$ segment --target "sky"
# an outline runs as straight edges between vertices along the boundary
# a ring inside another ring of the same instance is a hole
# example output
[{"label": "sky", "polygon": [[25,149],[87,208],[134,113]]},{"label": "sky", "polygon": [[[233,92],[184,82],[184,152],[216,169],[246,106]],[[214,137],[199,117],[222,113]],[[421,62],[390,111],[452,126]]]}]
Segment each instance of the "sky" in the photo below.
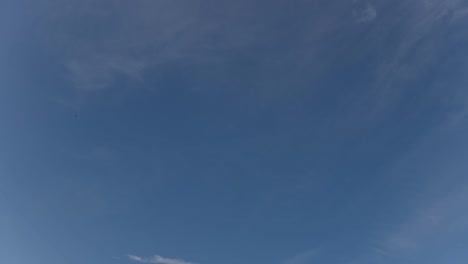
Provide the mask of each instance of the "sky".
[{"label": "sky", "polygon": [[466,263],[468,259],[468,69],[468,2],[460,0],[215,0],[0,0],[0,262],[7,264],[47,263],[154,264],[394,264]]}]

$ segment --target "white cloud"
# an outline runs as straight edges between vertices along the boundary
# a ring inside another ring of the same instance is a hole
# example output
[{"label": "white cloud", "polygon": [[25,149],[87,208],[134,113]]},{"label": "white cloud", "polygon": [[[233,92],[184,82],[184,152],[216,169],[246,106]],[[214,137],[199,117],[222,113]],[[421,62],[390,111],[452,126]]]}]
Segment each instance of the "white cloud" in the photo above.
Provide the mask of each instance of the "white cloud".
[{"label": "white cloud", "polygon": [[144,262],[146,261],[142,258],[137,256],[131,255],[127,255],[130,260],[140,262]]},{"label": "white cloud", "polygon": [[133,261],[142,263],[159,264],[193,264],[193,263],[178,259],[166,258],[158,255],[152,256],[154,257],[146,258],[142,257],[133,255],[127,255],[128,258]]}]

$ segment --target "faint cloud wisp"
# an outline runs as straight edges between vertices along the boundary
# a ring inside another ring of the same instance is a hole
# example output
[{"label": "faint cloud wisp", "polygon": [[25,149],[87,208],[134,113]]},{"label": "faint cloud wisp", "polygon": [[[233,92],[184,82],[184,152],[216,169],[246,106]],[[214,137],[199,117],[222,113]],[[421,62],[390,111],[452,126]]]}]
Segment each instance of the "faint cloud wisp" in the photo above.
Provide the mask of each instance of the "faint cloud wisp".
[{"label": "faint cloud wisp", "polygon": [[316,257],[318,253],[318,249],[313,249],[294,255],[282,263],[287,264],[303,264],[310,263],[311,260]]},{"label": "faint cloud wisp", "polygon": [[357,16],[357,21],[360,23],[364,23],[373,21],[377,16],[377,11],[374,6],[373,6],[368,2],[366,2],[366,4],[364,8],[361,12],[357,13],[355,13],[355,16]]},{"label": "faint cloud wisp", "polygon": [[152,256],[154,257],[146,258],[142,257],[133,255],[127,255],[127,256],[131,261],[143,263],[158,264],[193,264],[192,262],[188,262],[183,260],[178,259],[166,258],[158,255]]}]

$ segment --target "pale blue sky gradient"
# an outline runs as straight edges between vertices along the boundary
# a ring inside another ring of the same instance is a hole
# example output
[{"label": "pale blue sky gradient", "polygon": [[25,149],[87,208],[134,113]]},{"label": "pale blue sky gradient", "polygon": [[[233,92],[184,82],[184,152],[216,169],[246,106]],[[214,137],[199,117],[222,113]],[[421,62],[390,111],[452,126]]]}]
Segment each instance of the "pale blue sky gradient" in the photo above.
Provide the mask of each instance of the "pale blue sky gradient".
[{"label": "pale blue sky gradient", "polygon": [[0,10],[0,263],[15,264],[151,263],[162,264],[307,264],[466,263],[468,259],[468,38],[468,4],[458,0],[351,0],[268,0],[133,0],[2,0]]}]

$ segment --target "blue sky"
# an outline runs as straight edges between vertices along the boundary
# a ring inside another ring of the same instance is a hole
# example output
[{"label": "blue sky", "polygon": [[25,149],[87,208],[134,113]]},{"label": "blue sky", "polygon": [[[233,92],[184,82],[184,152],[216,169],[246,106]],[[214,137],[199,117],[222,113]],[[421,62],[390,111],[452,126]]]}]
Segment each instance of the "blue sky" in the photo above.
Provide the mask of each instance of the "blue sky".
[{"label": "blue sky", "polygon": [[192,264],[271,263],[275,264],[466,263],[468,256],[468,118],[468,34],[468,4],[457,0],[372,1],[316,0],[233,0],[138,0],[2,0],[0,8],[0,262],[11,264],[43,263],[162,264]]}]

